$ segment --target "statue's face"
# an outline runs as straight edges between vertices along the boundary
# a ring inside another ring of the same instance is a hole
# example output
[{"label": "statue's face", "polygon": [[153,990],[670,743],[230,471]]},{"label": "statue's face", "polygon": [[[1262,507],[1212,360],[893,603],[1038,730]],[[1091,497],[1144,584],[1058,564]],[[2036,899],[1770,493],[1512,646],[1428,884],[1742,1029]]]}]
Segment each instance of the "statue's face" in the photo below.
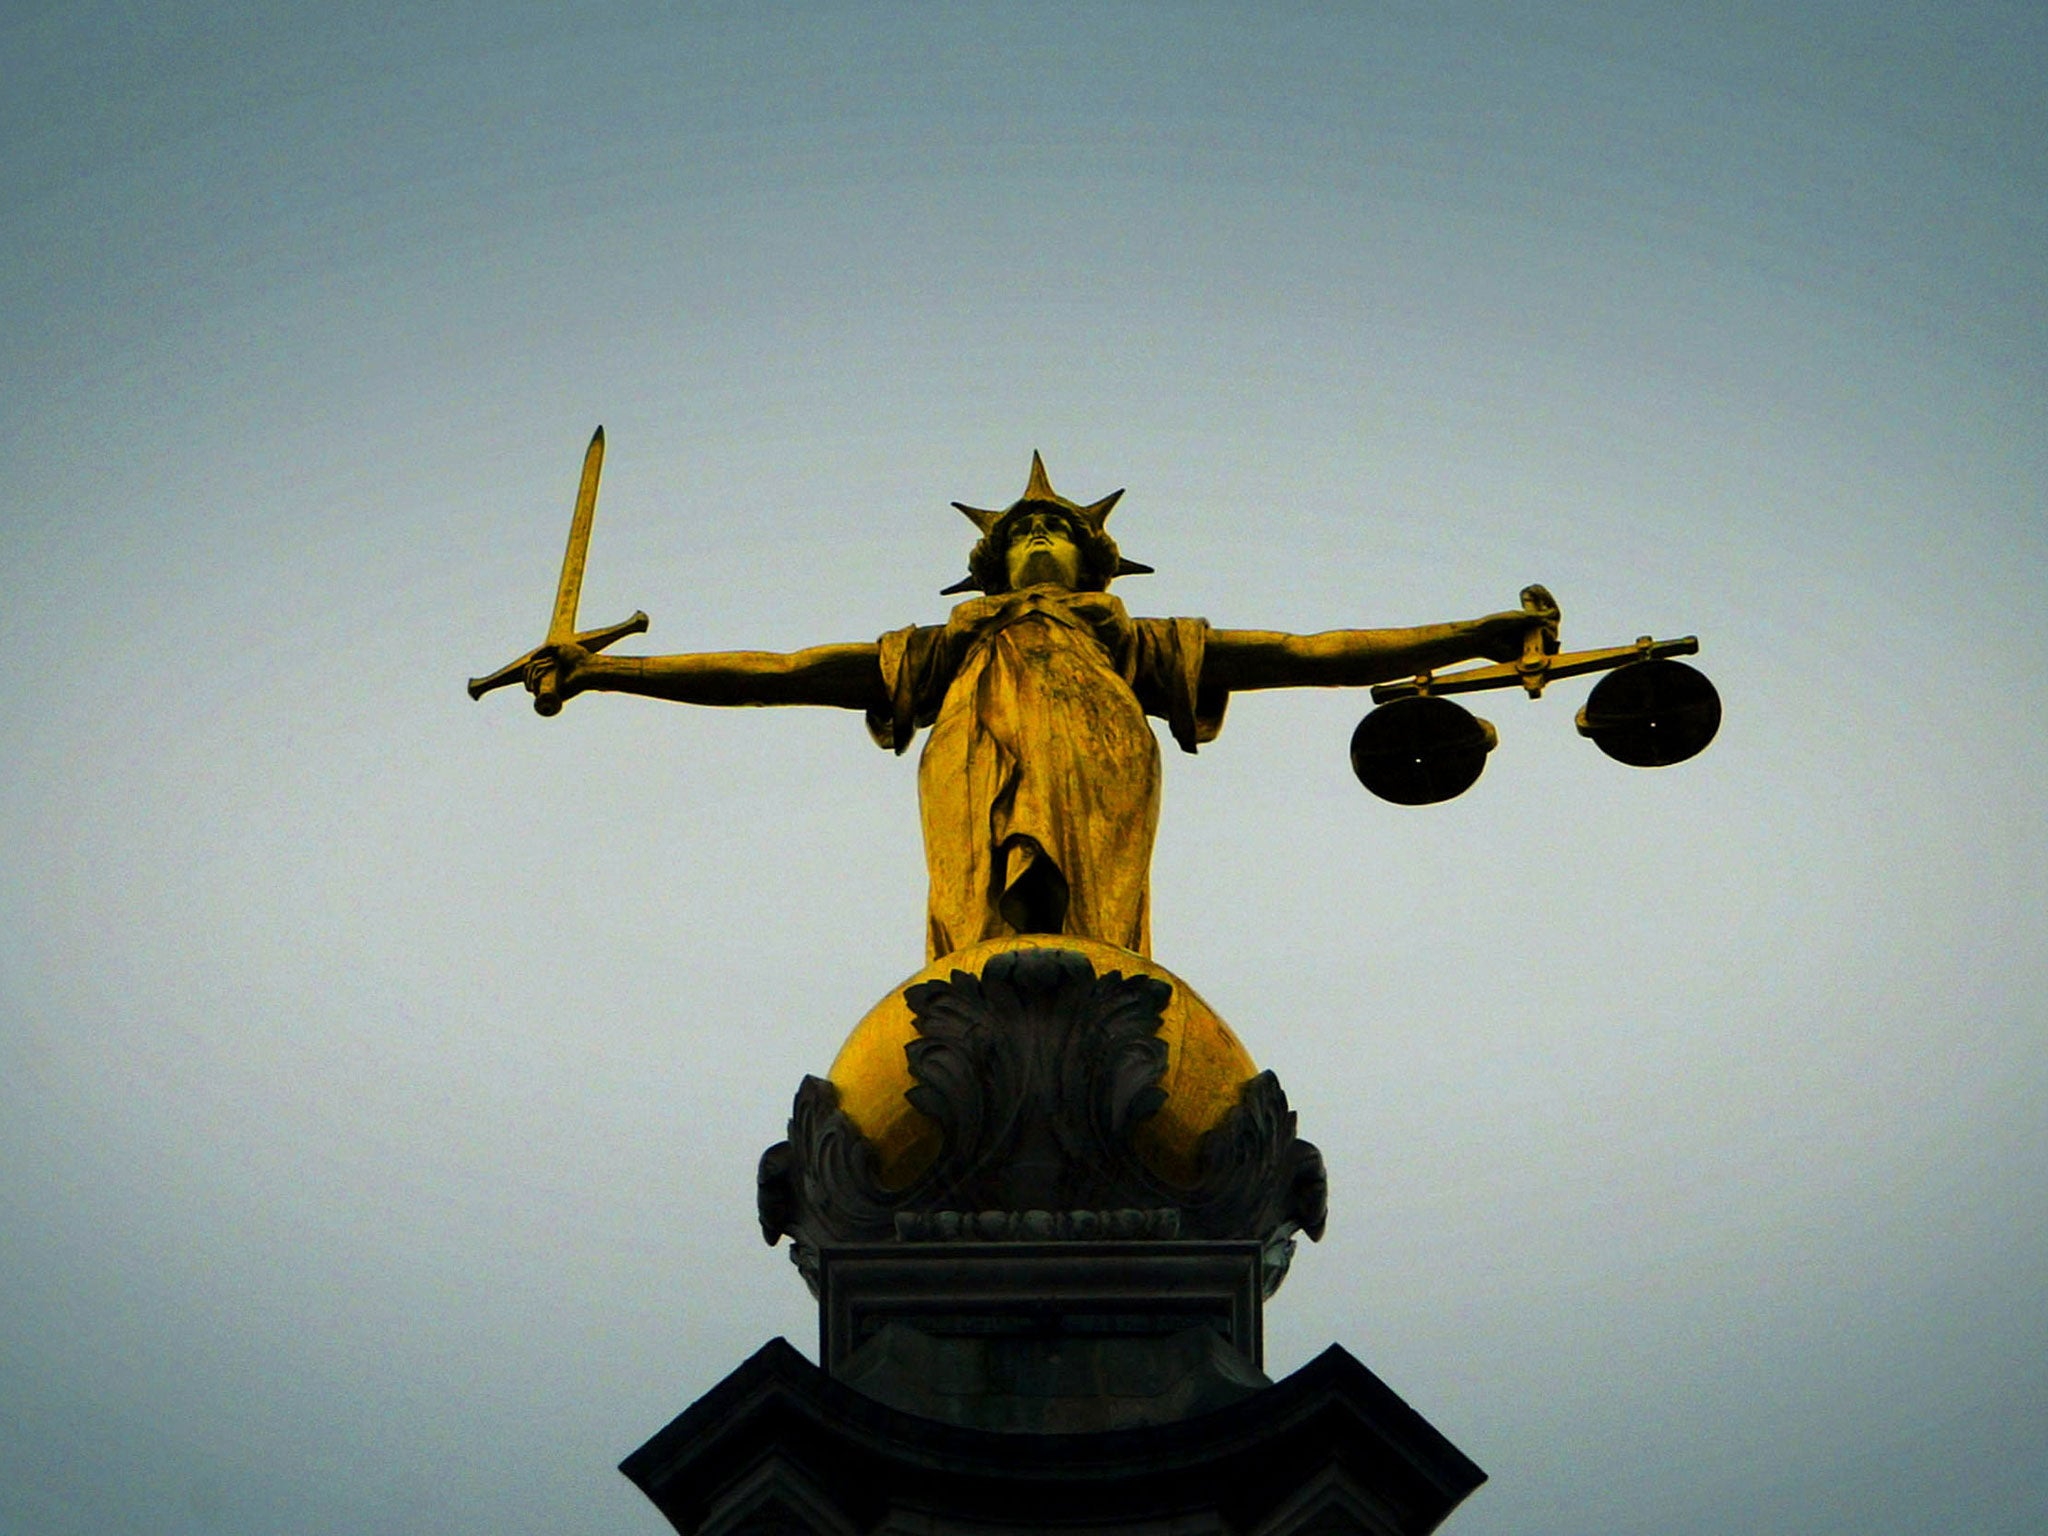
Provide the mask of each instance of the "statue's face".
[{"label": "statue's face", "polygon": [[1037,584],[1054,584],[1077,591],[1083,570],[1082,555],[1067,518],[1058,513],[1033,511],[1018,517],[1009,530],[1005,553],[1007,573],[1011,590]]}]

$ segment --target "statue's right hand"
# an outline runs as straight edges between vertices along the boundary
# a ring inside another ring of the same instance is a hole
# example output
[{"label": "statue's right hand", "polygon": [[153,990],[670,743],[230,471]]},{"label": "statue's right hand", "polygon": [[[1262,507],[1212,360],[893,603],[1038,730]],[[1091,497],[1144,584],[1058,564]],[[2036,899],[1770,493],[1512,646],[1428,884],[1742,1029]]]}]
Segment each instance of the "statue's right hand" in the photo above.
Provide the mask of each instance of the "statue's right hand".
[{"label": "statue's right hand", "polygon": [[537,712],[548,717],[560,711],[563,702],[584,689],[592,653],[585,647],[571,640],[537,649],[526,669],[525,686],[534,699]]}]

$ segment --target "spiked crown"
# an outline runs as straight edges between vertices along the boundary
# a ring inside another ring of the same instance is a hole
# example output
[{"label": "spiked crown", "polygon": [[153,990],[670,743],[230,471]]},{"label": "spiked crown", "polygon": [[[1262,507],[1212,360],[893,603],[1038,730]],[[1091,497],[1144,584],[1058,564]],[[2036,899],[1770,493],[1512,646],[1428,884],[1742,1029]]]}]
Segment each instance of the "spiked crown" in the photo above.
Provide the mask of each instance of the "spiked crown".
[{"label": "spiked crown", "polygon": [[1082,587],[1102,591],[1115,576],[1150,573],[1154,568],[1124,559],[1106,528],[1106,520],[1123,493],[1120,489],[1085,507],[1058,494],[1050,483],[1039,453],[1034,449],[1025,495],[1005,510],[980,509],[956,501],[953,506],[973,522],[982,536],[969,556],[969,576],[942,590],[947,594],[976,590],[994,593],[1009,589],[1005,556],[1011,521],[1030,511],[1051,509],[1063,513],[1073,526],[1083,558]]}]

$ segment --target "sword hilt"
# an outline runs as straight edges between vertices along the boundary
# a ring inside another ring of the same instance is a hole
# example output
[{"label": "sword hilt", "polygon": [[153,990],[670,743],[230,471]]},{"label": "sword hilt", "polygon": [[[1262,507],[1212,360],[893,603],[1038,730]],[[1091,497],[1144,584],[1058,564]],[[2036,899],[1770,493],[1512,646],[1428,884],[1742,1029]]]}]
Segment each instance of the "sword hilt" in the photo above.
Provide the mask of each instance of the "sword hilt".
[{"label": "sword hilt", "polygon": [[[489,675],[468,680],[467,690],[471,699],[479,699],[486,693],[510,684],[524,681],[530,664],[546,646],[541,646],[530,651]],[[648,614],[637,610],[628,620],[612,626],[574,635],[575,642],[593,652],[600,651],[628,635],[645,632],[649,624]],[[558,713],[562,706],[558,676],[550,667],[536,681],[534,696],[536,712],[548,717]]]},{"label": "sword hilt", "polygon": [[533,706],[536,713],[544,717],[552,717],[560,712],[563,702],[560,694],[558,673],[552,666],[542,671],[535,684],[533,698]]}]

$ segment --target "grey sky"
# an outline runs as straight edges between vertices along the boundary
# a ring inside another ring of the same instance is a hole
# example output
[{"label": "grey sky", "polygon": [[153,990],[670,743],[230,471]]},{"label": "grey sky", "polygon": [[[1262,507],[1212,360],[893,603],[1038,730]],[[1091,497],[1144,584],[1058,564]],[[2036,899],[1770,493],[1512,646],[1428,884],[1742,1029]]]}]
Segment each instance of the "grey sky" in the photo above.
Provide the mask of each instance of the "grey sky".
[{"label": "grey sky", "polygon": [[1482,703],[1503,744],[1469,796],[1424,812],[1372,801],[1343,760],[1359,695],[1247,696],[1199,759],[1172,752],[1155,878],[1154,946],[1279,1074],[1333,1170],[1333,1225],[1268,1311],[1275,1371],[1343,1342],[1493,1475],[1447,1530],[1489,1533],[2032,1533],[2048,1525],[2048,1084],[2043,847],[2048,329],[2048,21],[2032,6],[1100,7],[399,9],[11,5],[0,23],[0,526],[8,572],[0,698],[0,1533],[660,1531],[614,1463],[773,1333],[812,1343],[802,1283],[752,1227],[752,1161],[860,1013],[921,960],[914,765],[876,752],[854,718],[580,699],[554,722],[460,685],[539,640],[587,432],[611,439],[583,615],[653,614],[648,648],[791,647],[940,619],[972,534],[946,503],[1013,499],[1035,447],[1076,499],[1127,486],[1116,532],[1157,574],[1118,586],[1132,610],[1295,630],[1472,616],[1547,582],[1575,646],[1694,631],[1730,711],[1719,742],[1691,766],[1644,774],[1605,761],[1570,728],[1584,685]]}]

